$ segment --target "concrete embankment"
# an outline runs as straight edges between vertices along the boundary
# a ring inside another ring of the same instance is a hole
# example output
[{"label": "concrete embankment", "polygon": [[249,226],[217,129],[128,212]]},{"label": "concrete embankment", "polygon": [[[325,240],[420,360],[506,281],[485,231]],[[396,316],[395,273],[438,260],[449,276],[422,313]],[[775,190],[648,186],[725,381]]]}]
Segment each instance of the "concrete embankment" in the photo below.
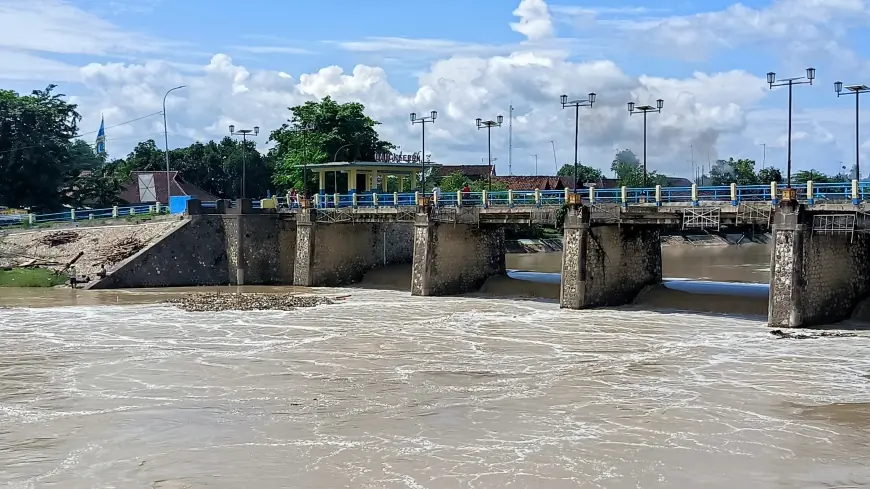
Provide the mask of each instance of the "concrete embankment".
[{"label": "concrete embankment", "polygon": [[27,267],[40,267],[59,270],[78,257],[74,264],[77,276],[96,279],[97,273],[103,265],[108,270],[114,270],[119,263],[179,228],[185,222],[176,218],[146,223],[124,225],[67,227],[60,229],[20,230],[8,232],[0,235],[0,267],[8,268]]}]

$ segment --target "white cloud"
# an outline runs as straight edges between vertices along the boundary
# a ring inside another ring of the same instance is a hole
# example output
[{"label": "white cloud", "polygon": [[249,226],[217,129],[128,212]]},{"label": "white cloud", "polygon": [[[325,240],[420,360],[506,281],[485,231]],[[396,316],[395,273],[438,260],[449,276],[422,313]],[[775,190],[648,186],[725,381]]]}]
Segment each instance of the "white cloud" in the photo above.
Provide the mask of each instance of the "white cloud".
[{"label": "white cloud", "polygon": [[633,32],[651,50],[667,49],[671,54],[692,58],[700,58],[713,51],[732,49],[745,46],[755,46],[764,47],[764,43],[777,43],[771,48],[778,49],[787,44],[792,52],[804,55],[823,53],[838,56],[849,56],[850,52],[844,47],[847,28],[865,26],[870,19],[870,7],[865,0],[774,0],[769,7],[756,9],[738,3],[719,11],[654,19],[644,21],[618,24],[622,29]]},{"label": "white cloud", "polygon": [[0,49],[39,51],[52,53],[102,55],[121,52],[156,52],[167,47],[169,43],[158,41],[148,36],[121,29],[107,21],[73,6],[62,0],[0,0]]},{"label": "white cloud", "polygon": [[529,41],[534,41],[553,37],[554,31],[550,15],[547,4],[544,0],[521,0],[519,6],[513,11],[513,15],[519,18],[519,22],[511,23],[510,25],[511,29],[527,37]]},{"label": "white cloud", "polygon": [[291,46],[234,46],[230,49],[237,51],[255,54],[313,54],[313,51],[303,48]]},{"label": "white cloud", "polygon": [[[575,61],[571,54],[576,40],[554,38],[553,20],[545,0],[522,0],[514,13],[520,20],[509,27],[527,38],[514,45],[484,45],[435,39],[370,38],[338,43],[349,51],[378,54],[402,52],[411,57],[439,56],[417,74],[415,87],[398,89],[391,82],[387,59],[379,66],[359,64],[349,71],[331,65],[304,74],[287,68],[271,71],[243,65],[226,54],[212,54],[208,63],[179,63],[159,58],[156,51],[168,43],[128,31],[58,1],[38,0],[28,3],[0,0],[0,24],[17,28],[51,5],[60,9],[46,18],[46,40],[28,40],[0,31],[0,77],[14,79],[80,81],[83,89],[72,90],[84,116],[83,130],[96,129],[102,112],[109,126],[161,110],[165,90],[178,85],[187,85],[166,100],[171,145],[187,145],[194,139],[222,138],[229,124],[264,129],[257,141],[264,143],[269,130],[279,126],[289,115],[287,107],[328,95],[342,101],[361,101],[371,116],[384,123],[378,128],[383,137],[408,149],[420,146],[419,126],[409,124],[408,112],[440,111],[437,123],[426,128],[427,151],[442,164],[477,163],[486,151],[486,136],[474,128],[474,119],[508,115],[509,103],[516,108],[513,122],[514,172],[533,171],[528,153],[550,154],[550,141],[556,141],[558,163],[569,163],[573,155],[574,112],[560,108],[558,100],[562,92],[576,98],[595,91],[599,96],[594,108],[580,110],[580,160],[606,169],[616,149],[631,148],[641,154],[644,122],[626,111],[626,102],[651,103],[658,98],[666,100],[663,112],[648,117],[648,156],[651,169],[686,173],[690,144],[697,155],[725,156],[761,155],[755,140],[769,141],[768,164],[780,160],[776,146],[785,129],[782,110],[760,110],[769,91],[762,78],[740,70],[693,74],[687,78],[630,75],[613,61],[601,59]],[[631,27],[655,34],[651,39],[675,42],[670,52],[732,45],[778,32],[777,21],[769,13],[736,6],[721,12],[635,23]],[[817,144],[825,151],[836,149],[847,155],[855,148],[848,123],[843,124],[836,110],[813,122],[808,111],[796,110],[794,140],[803,150],[794,159],[820,168],[806,145]],[[791,28],[800,32],[835,28],[850,11],[857,16],[862,2],[855,0],[792,0],[801,4],[806,13],[784,12],[778,2],[770,10],[788,16]],[[160,117],[108,129],[109,151],[115,156],[125,155],[139,139],[156,138],[163,131]],[[148,59],[132,62],[93,62],[78,69],[33,55],[34,51],[82,53],[93,55],[152,51]],[[259,44],[235,49],[256,53],[294,53],[298,48],[289,41],[264,37]],[[493,150],[500,174],[507,172],[507,123],[493,132]],[[100,32],[108,46],[83,34],[91,29]],[[80,28],[58,26],[64,17]],[[557,15],[569,15],[567,8],[553,8]],[[598,8],[594,15],[621,13]],[[637,8],[629,16],[651,14]],[[729,28],[715,25],[724,18]]]}]

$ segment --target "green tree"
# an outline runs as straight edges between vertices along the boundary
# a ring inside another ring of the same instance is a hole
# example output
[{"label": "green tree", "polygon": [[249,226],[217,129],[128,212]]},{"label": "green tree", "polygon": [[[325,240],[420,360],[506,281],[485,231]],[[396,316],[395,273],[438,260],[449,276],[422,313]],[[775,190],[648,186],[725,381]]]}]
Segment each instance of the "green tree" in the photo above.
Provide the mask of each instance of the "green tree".
[{"label": "green tree", "polygon": [[[578,163],[577,174],[578,186],[588,182],[595,182],[600,181],[603,177],[601,170]],[[565,164],[557,171],[557,176],[569,177],[573,178],[574,174],[574,164]]]},{"label": "green tree", "polygon": [[[201,188],[211,194],[221,198],[238,198],[241,194],[242,167],[244,163],[245,173],[245,196],[252,198],[262,197],[271,187],[273,160],[257,151],[255,142],[250,140],[246,142],[228,136],[219,141],[196,142],[187,147],[174,149],[169,152],[170,170],[179,172],[185,181]],[[156,141],[148,140],[139,143],[127,157],[118,170],[119,176],[135,171],[166,171],[165,152],[157,147]]]},{"label": "green tree", "polygon": [[[617,152],[611,164],[611,171],[613,171],[619,185],[631,188],[640,188],[644,187],[643,174],[643,167],[635,154],[630,150],[625,149]],[[646,186],[651,187],[658,185],[669,186],[668,177],[655,171],[648,171]]]},{"label": "green tree", "polygon": [[466,184],[470,184],[470,180],[465,175],[460,172],[453,172],[442,178],[438,184],[438,185],[442,192],[455,192],[462,189]]},{"label": "green tree", "polygon": [[811,180],[815,183],[830,183],[834,180],[829,176],[815,170],[803,170],[792,174],[792,184],[805,184],[806,182]]},{"label": "green tree", "polygon": [[783,177],[779,169],[771,167],[763,168],[758,171],[757,179],[760,184],[768,184],[771,182],[783,182]]},{"label": "green tree", "polygon": [[483,179],[475,181],[471,181],[468,177],[460,172],[454,172],[440,179],[438,186],[442,192],[448,192],[452,193],[461,190],[465,185],[469,186],[470,191],[475,192],[480,192],[484,190],[500,191],[504,191],[508,190],[508,186],[502,182],[498,181],[494,181],[490,184],[487,179]]},{"label": "green tree", "polygon": [[755,172],[755,161],[750,159],[738,159],[730,158],[727,160],[719,160],[711,167],[710,172],[711,185],[717,186],[726,185],[733,183],[740,185],[753,185],[758,184],[759,180]]},{"label": "green tree", "polygon": [[80,119],[76,105],[68,103],[62,94],[54,93],[56,85],[49,85],[46,89],[33,91],[30,95],[20,95],[14,91],[0,90],[0,205],[15,207],[30,207],[34,209],[55,209],[62,203],[64,194],[62,190],[73,172],[73,145],[69,142],[75,137]]},{"label": "green tree", "polygon": [[291,116],[287,122],[270,134],[269,141],[277,143],[269,155],[275,159],[275,170],[272,178],[274,183],[286,189],[292,187],[312,191],[316,190],[316,183],[310,175],[303,183],[302,174],[304,165],[330,161],[336,154],[350,161],[373,161],[376,154],[394,150],[394,145],[379,138],[376,128],[380,123],[365,115],[365,108],[363,104],[352,102],[340,104],[328,96],[317,102],[310,101],[290,108]]}]

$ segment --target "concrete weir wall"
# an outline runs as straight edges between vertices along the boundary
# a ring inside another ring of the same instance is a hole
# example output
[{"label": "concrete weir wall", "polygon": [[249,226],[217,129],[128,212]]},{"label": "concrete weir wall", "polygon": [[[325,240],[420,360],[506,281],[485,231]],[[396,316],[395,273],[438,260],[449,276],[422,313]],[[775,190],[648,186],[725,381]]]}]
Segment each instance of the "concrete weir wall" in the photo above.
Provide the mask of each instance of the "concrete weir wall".
[{"label": "concrete weir wall", "polygon": [[652,225],[611,225],[591,226],[589,209],[585,206],[569,210],[565,220],[560,303],[561,308],[580,309],[608,306],[619,306],[631,303],[645,287],[662,282],[662,265],[660,227]]},{"label": "concrete weir wall", "polygon": [[413,224],[408,222],[337,222],[331,223],[317,222],[315,209],[302,209],[297,216],[295,269],[292,283],[297,286],[332,287],[347,285],[360,281],[366,272],[378,266],[393,264],[411,263],[413,251]]},{"label": "concrete weir wall", "polygon": [[[223,220],[226,247],[229,266],[229,284],[237,284],[238,263],[242,263],[244,285],[268,285],[293,284],[296,249],[296,225],[293,221],[280,219],[274,214],[253,214],[249,215],[231,214],[221,216]],[[240,251],[238,244],[240,240],[243,245]]]},{"label": "concrete weir wall", "polygon": [[413,296],[438,296],[459,294],[478,290],[489,277],[505,273],[505,249],[504,230],[500,227],[480,227],[468,224],[439,223],[432,220],[428,213],[418,213],[414,224],[412,280],[411,287]]},{"label": "concrete weir wall", "polygon": [[[187,217],[183,224],[156,242],[123,261],[106,277],[90,285],[90,289],[196,286],[235,284],[240,255],[246,285],[292,284],[296,250],[296,227],[294,222],[281,219],[277,214],[195,214]],[[237,246],[241,238],[242,247]]]},{"label": "concrete weir wall", "polygon": [[774,220],[768,326],[784,328],[807,327],[828,324],[849,318],[857,304],[870,294],[870,237],[864,233],[813,231],[813,213],[803,205],[784,201],[777,210]]}]

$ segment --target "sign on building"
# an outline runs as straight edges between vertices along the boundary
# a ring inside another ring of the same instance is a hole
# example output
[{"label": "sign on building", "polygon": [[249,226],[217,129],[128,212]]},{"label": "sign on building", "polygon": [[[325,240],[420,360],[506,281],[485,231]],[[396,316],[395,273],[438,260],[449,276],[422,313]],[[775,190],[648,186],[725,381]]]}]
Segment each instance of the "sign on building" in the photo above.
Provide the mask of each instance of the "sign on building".
[{"label": "sign on building", "polygon": [[376,153],[374,158],[375,162],[405,163],[419,163],[421,160],[419,154],[406,154],[384,153]]},{"label": "sign on building", "polygon": [[146,174],[138,174],[138,186],[140,202],[144,203],[157,201],[156,188],[154,178],[154,174],[150,173]]}]

